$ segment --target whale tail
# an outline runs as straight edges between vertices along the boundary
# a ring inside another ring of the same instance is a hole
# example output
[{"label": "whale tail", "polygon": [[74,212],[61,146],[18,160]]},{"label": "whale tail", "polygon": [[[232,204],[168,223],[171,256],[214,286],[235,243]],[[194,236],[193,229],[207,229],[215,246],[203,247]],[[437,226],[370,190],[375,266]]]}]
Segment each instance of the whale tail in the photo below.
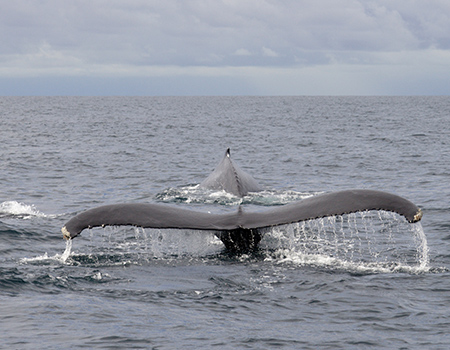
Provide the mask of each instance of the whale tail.
[{"label": "whale tail", "polygon": [[[222,214],[203,213],[163,204],[134,204],[130,203],[102,206],[88,210],[77,215],[68,221],[62,229],[64,238],[72,239],[79,235],[84,229],[109,225],[115,226],[129,225],[147,228],[163,228],[189,229],[215,231],[217,236],[221,239],[227,249],[240,252],[255,250],[262,236],[261,231],[266,228],[330,216],[342,215],[360,211],[379,210],[395,212],[405,217],[408,222],[412,223],[420,221],[422,217],[422,211],[410,201],[396,195],[380,191],[355,189],[329,193],[310,197],[299,201],[259,212],[245,212],[240,205],[236,212],[229,212]],[[225,155],[212,174],[201,183],[202,187],[224,190],[239,196],[243,196],[250,192],[259,191],[260,187],[252,177],[236,166],[231,159],[229,148]]]},{"label": "whale tail", "polygon": [[261,229],[319,218],[340,215],[369,210],[382,210],[395,212],[405,217],[408,222],[412,223],[420,221],[422,217],[422,211],[411,202],[401,197],[386,192],[367,190],[349,190],[313,196],[293,203],[259,212],[245,212],[241,207],[235,212],[221,214],[203,213],[163,204],[134,204],[130,203],[102,206],[88,210],[77,215],[68,221],[62,229],[63,234],[65,239],[72,239],[79,235],[84,229],[96,227],[129,225],[147,228],[168,228],[216,231],[216,235],[221,239],[227,249],[242,251],[255,249],[261,239]]}]

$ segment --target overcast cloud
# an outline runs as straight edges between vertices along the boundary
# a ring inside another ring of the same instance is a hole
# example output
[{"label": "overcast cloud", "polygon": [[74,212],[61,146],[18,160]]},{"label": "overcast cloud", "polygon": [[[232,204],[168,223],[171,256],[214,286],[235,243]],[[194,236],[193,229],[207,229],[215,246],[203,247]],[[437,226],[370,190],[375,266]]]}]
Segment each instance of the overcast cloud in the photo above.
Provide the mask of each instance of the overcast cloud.
[{"label": "overcast cloud", "polygon": [[450,94],[450,0],[261,0],[135,1],[131,0],[117,1],[48,1],[0,0],[0,94],[5,95],[65,95],[218,95],[222,94],[291,95],[333,95],[337,94],[366,95]]}]

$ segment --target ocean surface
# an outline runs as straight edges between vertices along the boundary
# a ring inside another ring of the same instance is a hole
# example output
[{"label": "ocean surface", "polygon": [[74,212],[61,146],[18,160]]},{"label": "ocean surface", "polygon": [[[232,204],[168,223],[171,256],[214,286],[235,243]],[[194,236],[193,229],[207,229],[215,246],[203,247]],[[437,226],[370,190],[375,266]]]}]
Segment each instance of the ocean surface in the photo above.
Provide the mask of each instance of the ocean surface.
[{"label": "ocean surface", "polygon": [[[9,349],[341,349],[450,349],[450,97],[0,97],[0,348]],[[266,232],[256,254],[229,255],[213,233],[190,230],[157,230],[128,227],[107,227],[87,230],[68,244],[59,230],[75,214],[99,205],[127,202],[159,203],[208,212],[230,212],[242,205],[245,211],[260,211],[320,193],[355,188],[384,190],[409,199],[423,210],[423,221],[412,225],[396,214],[379,211],[357,213],[278,227]],[[229,146],[233,160],[256,179],[265,191],[238,198],[223,192],[201,190],[197,185],[211,173]]]}]

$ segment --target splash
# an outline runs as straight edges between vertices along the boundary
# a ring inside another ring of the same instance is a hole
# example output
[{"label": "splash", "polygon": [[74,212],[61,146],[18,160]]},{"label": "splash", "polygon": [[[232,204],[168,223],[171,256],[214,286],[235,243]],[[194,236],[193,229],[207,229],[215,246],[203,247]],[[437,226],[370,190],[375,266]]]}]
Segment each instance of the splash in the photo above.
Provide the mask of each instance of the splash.
[{"label": "splash", "polygon": [[[242,261],[263,259],[278,264],[290,264],[346,271],[354,273],[390,273],[394,272],[421,273],[430,271],[427,240],[420,223],[410,224],[401,216],[395,213],[380,211],[369,211],[318,219],[267,229],[261,242],[261,250],[254,256],[235,257]],[[71,240],[67,241],[66,251],[56,259],[66,263],[101,266],[175,262],[181,264],[198,259],[215,259],[223,252],[224,246],[214,233],[209,231],[166,229],[147,229],[121,226],[89,229],[84,232],[82,240],[77,240],[77,252],[71,252]]]},{"label": "splash", "polygon": [[68,252],[67,263],[98,266],[116,266],[137,265],[151,263],[184,262],[199,259],[210,259],[210,257],[215,256],[223,250],[223,245],[213,232],[193,230],[155,229],[132,227],[119,227],[110,226],[103,228],[96,228],[85,230],[83,234],[83,239],[76,240],[76,251]]},{"label": "splash", "polygon": [[41,212],[34,207],[34,205],[29,205],[15,201],[6,201],[1,203],[0,204],[0,216],[14,216],[26,219],[33,217],[47,217],[47,215]]},{"label": "splash", "polygon": [[143,247],[145,252],[151,253],[153,257],[159,258],[169,256],[204,256],[214,254],[223,249],[223,246],[219,239],[211,232],[200,231],[196,230],[168,230],[150,229],[134,228],[135,238],[140,244],[144,243]]},{"label": "splash", "polygon": [[389,272],[402,271],[416,273],[427,272],[429,268],[428,245],[421,223],[410,224],[402,217],[394,213],[381,211],[366,211],[346,215],[317,219],[295,224],[287,225],[267,232],[261,244],[267,249],[273,252],[267,259],[273,259],[280,263],[290,262],[299,265],[307,265],[348,270],[359,272]]},{"label": "splash", "polygon": [[228,206],[235,206],[243,204],[251,204],[261,206],[274,206],[283,205],[294,201],[298,201],[319,193],[309,193],[293,191],[284,191],[268,190],[251,193],[243,197],[239,197],[223,190],[214,190],[202,188],[198,185],[190,185],[170,188],[156,195],[157,200],[167,203],[181,203],[218,204]]},{"label": "splash", "polygon": [[60,256],[61,261],[66,262],[69,257],[71,253],[72,245],[72,240],[66,240],[66,248],[62,255],[61,254],[61,258]]},{"label": "splash", "polygon": [[43,255],[31,258],[24,258],[20,259],[20,263],[27,264],[35,264],[42,265],[51,264],[55,262],[62,263],[66,263],[71,253],[72,245],[72,240],[67,240],[66,242],[66,246],[65,251],[61,254],[54,254],[56,255],[50,257],[46,251]]},{"label": "splash", "polygon": [[236,196],[225,191],[214,191],[202,188],[198,185],[189,185],[180,187],[170,188],[156,195],[156,199],[166,203],[184,203],[215,204],[228,205],[233,206],[242,204],[242,198]]}]

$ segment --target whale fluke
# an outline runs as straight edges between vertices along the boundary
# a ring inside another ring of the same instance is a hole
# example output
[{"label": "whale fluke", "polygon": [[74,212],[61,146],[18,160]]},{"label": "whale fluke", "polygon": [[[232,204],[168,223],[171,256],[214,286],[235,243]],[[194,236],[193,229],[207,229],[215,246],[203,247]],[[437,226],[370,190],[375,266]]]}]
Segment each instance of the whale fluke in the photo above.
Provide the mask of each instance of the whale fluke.
[{"label": "whale fluke", "polygon": [[245,251],[255,249],[261,238],[260,229],[318,218],[339,215],[368,210],[381,210],[395,212],[405,217],[408,222],[413,223],[422,219],[422,211],[411,202],[399,196],[381,191],[365,190],[346,190],[309,197],[303,200],[260,212],[246,212],[240,207],[236,212],[223,214],[204,213],[163,204],[120,204],[103,206],[91,209],[81,213],[69,220],[62,229],[63,234],[66,239],[72,239],[79,235],[84,229],[110,225],[114,226],[129,225],[147,228],[168,228],[219,231],[215,234],[220,238],[227,248],[231,250]]},{"label": "whale fluke", "polygon": [[218,190],[222,190],[240,197],[246,196],[250,192],[260,192],[262,189],[253,177],[241,169],[232,161],[229,148],[228,147],[223,158],[212,173],[204,180],[200,183],[200,187]]},{"label": "whale fluke", "polygon": [[[102,206],[85,211],[77,215],[68,221],[61,230],[65,239],[72,239],[78,236],[84,229],[105,226],[115,226],[128,225],[146,228],[173,229],[189,229],[215,231],[217,236],[221,239],[227,249],[242,252],[255,249],[262,237],[261,230],[275,226],[289,224],[323,217],[347,214],[360,211],[381,210],[394,212],[405,217],[408,222],[413,223],[421,220],[422,212],[414,203],[396,195],[380,191],[355,189],[329,193],[310,197],[300,201],[258,212],[246,212],[240,205],[236,212],[221,214],[204,213],[163,204],[116,204]],[[252,177],[243,171],[232,162],[228,148],[225,156],[210,176],[199,185],[208,188],[224,190],[242,197],[251,192],[261,191],[260,187]]]}]

